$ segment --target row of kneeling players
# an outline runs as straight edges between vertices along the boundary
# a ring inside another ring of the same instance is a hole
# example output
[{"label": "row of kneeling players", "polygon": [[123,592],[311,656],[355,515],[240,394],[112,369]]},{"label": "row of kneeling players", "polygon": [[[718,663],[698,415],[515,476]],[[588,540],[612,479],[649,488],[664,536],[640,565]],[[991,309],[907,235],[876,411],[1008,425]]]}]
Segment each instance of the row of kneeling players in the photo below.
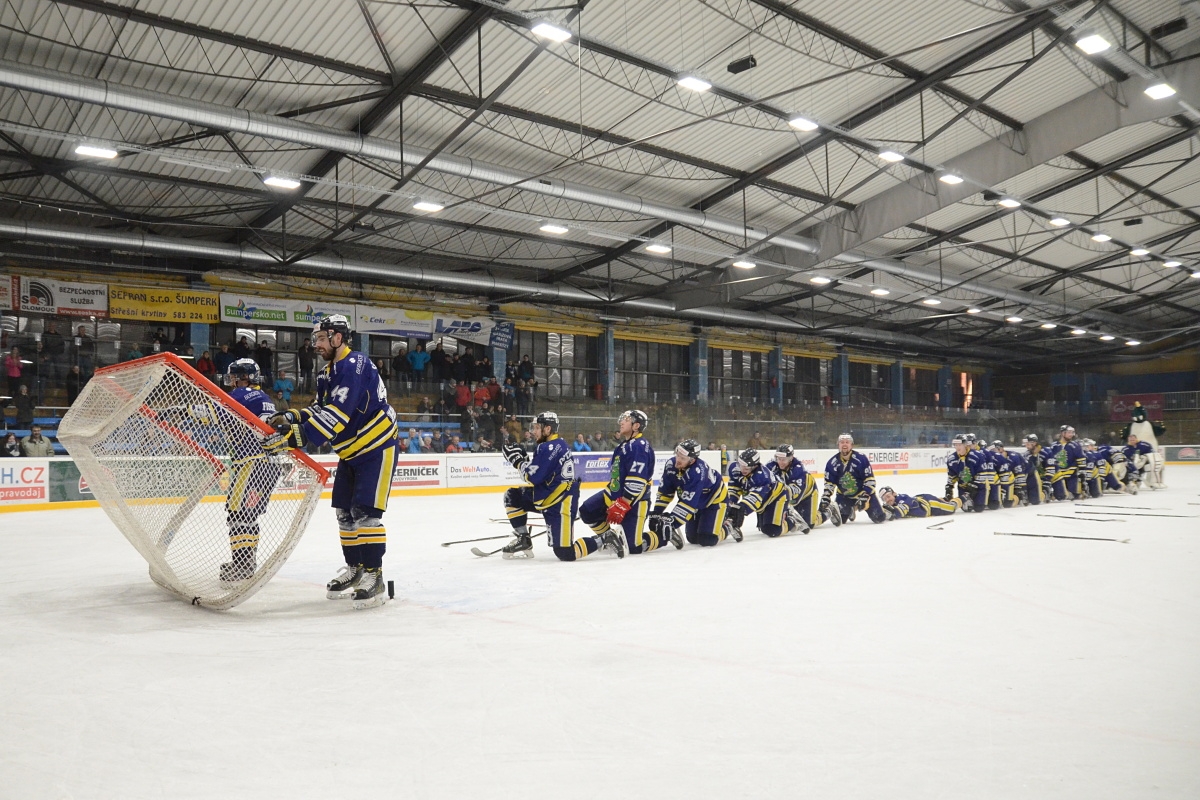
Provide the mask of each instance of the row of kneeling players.
[{"label": "row of kneeling players", "polygon": [[[644,412],[630,409],[618,417],[618,429],[622,441],[613,454],[608,485],[582,502],[570,446],[558,433],[558,415],[548,411],[536,415],[532,428],[536,443],[532,455],[516,443],[505,445],[504,456],[522,476],[525,485],[507,490],[503,502],[516,538],[501,550],[504,558],[533,558],[533,540],[527,516],[535,511],[544,517],[548,543],[558,559],[571,562],[606,549],[618,555],[647,553],[669,545],[682,550],[685,542],[710,548],[729,538],[740,543],[747,514],[756,514],[758,531],[769,537],[808,532],[827,521],[835,526],[854,521],[861,511],[875,524],[906,517],[944,516],[963,510],[979,511],[1062,500],[1101,496],[1105,490],[1135,493],[1143,477],[1153,489],[1152,448],[1132,435],[1126,448],[1099,446],[1089,440],[1076,441],[1074,428],[1063,425],[1058,442],[1045,447],[1033,433],[1024,438],[1025,452],[1008,451],[1000,440],[987,447],[971,434],[956,436],[947,462],[948,478],[944,494],[901,494],[886,486],[878,490],[869,458],[856,450],[850,433],[838,437],[838,451],[825,465],[823,491],[817,492],[817,475],[807,471],[789,443],[780,445],[766,464],[758,450],[742,450],[725,475],[702,459],[696,439],[679,441],[664,467],[656,494],[652,497],[655,454],[645,434],[649,420]],[[578,518],[591,529],[592,535],[574,538],[573,523]]]}]

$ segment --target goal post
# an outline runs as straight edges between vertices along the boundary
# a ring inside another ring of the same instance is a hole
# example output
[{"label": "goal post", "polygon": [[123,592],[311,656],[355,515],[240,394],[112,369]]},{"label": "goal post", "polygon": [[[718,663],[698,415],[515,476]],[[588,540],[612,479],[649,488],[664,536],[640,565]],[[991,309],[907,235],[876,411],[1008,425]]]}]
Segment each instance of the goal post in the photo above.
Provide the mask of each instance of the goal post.
[{"label": "goal post", "polygon": [[[269,581],[287,559],[301,537],[328,478],[328,472],[299,449],[268,456],[261,442],[275,432],[179,357],[168,352],[98,369],[61,421],[57,434],[108,517],[146,560],[153,582],[191,603],[215,609],[228,609],[244,601]],[[245,575],[226,574],[231,564],[251,564]]]}]

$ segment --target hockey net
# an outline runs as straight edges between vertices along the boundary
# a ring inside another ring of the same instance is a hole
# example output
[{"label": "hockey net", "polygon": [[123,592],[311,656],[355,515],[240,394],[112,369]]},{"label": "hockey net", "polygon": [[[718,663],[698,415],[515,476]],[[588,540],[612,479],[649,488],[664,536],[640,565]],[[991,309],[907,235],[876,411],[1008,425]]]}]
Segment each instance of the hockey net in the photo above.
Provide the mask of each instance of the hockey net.
[{"label": "hockey net", "polygon": [[269,457],[262,449],[262,441],[273,430],[174,354],[160,354],[97,370],[63,419],[57,433],[103,510],[149,564],[150,577],[163,588],[197,605],[226,610],[244,601],[270,580],[298,544],[329,474],[299,450]]}]

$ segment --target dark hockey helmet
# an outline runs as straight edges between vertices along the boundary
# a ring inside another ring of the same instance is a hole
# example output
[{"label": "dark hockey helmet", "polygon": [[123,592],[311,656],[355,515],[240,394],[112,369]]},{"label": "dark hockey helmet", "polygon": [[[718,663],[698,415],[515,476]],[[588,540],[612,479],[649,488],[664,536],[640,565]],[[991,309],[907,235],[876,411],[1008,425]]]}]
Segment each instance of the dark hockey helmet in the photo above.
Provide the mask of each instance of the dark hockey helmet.
[{"label": "dark hockey helmet", "polygon": [[618,418],[618,424],[623,420],[627,418],[639,426],[639,432],[645,432],[648,422],[648,418],[644,411],[632,409],[623,412]]},{"label": "dark hockey helmet", "polygon": [[881,500],[885,495],[889,493],[896,494],[894,489],[889,486],[883,486],[879,491],[879,496]]},{"label": "dark hockey helmet", "polygon": [[349,321],[346,316],[339,314],[333,314],[325,317],[314,324],[312,331],[314,335],[319,332],[324,331],[331,334],[335,332],[342,334],[344,342],[349,339],[352,333]]},{"label": "dark hockey helmet", "polygon": [[738,464],[743,468],[753,470],[761,467],[761,463],[760,456],[757,450],[751,449],[742,450],[738,457]]},{"label": "dark hockey helmet", "polygon": [[700,444],[694,439],[689,438],[681,441],[677,444],[674,451],[676,456],[686,457],[692,460],[698,459],[700,454]]},{"label": "dark hockey helmet", "polygon": [[239,381],[244,380],[256,385],[261,384],[262,376],[257,362],[250,358],[242,358],[231,363],[227,369],[227,384],[232,385]]},{"label": "dark hockey helmet", "polygon": [[534,423],[542,426],[549,427],[552,433],[557,433],[559,429],[559,418],[556,412],[550,411],[544,411],[535,416]]},{"label": "dark hockey helmet", "polygon": [[775,459],[778,460],[782,458],[785,459],[790,460],[794,458],[794,447],[790,444],[785,443],[778,446],[775,452]]},{"label": "dark hockey helmet", "polygon": [[977,442],[977,438],[975,434],[971,433],[963,434],[964,442],[970,444],[974,444]]}]

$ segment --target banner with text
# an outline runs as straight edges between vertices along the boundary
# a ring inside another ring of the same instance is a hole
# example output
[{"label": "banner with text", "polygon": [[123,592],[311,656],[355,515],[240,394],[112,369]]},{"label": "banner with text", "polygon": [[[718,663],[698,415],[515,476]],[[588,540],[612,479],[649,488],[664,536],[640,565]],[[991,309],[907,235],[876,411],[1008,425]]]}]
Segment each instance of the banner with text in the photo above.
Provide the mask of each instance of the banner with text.
[{"label": "banner with text", "polygon": [[361,305],[356,305],[356,313],[352,327],[358,333],[399,337],[412,337],[430,339],[433,328],[433,313],[406,309],[385,308]]},{"label": "banner with text", "polygon": [[326,317],[335,314],[341,314],[352,321],[356,318],[354,305],[305,300],[298,301],[270,298],[264,298],[223,292],[220,296],[220,317],[222,321],[254,325],[309,328]]},{"label": "banner with text", "polygon": [[484,345],[489,345],[495,323],[492,319],[479,317],[468,318],[434,315],[433,336],[447,336]]},{"label": "banner with text", "polygon": [[21,311],[69,316],[87,317],[92,316],[102,317],[108,314],[108,287],[104,284],[97,284],[66,282],[45,278],[32,278],[20,277],[19,282],[19,307]]},{"label": "banner with text", "polygon": [[108,295],[109,317],[113,319],[126,319],[150,322],[181,323],[203,323],[214,324],[220,321],[219,295],[215,293],[180,290],[162,290],[128,289],[110,285]]},{"label": "banner with text", "polygon": [[49,462],[44,459],[34,459],[20,458],[0,460],[0,505],[45,502],[49,500],[48,490],[49,480]]},{"label": "banner with text", "polygon": [[1147,418],[1154,421],[1162,421],[1165,404],[1165,397],[1160,393],[1146,394],[1116,395],[1112,399],[1110,410],[1110,421],[1129,422],[1136,403],[1140,402],[1147,414]]},{"label": "banner with text", "polygon": [[0,276],[0,310],[12,310],[16,308],[16,299],[19,293],[19,278],[15,276]]}]

